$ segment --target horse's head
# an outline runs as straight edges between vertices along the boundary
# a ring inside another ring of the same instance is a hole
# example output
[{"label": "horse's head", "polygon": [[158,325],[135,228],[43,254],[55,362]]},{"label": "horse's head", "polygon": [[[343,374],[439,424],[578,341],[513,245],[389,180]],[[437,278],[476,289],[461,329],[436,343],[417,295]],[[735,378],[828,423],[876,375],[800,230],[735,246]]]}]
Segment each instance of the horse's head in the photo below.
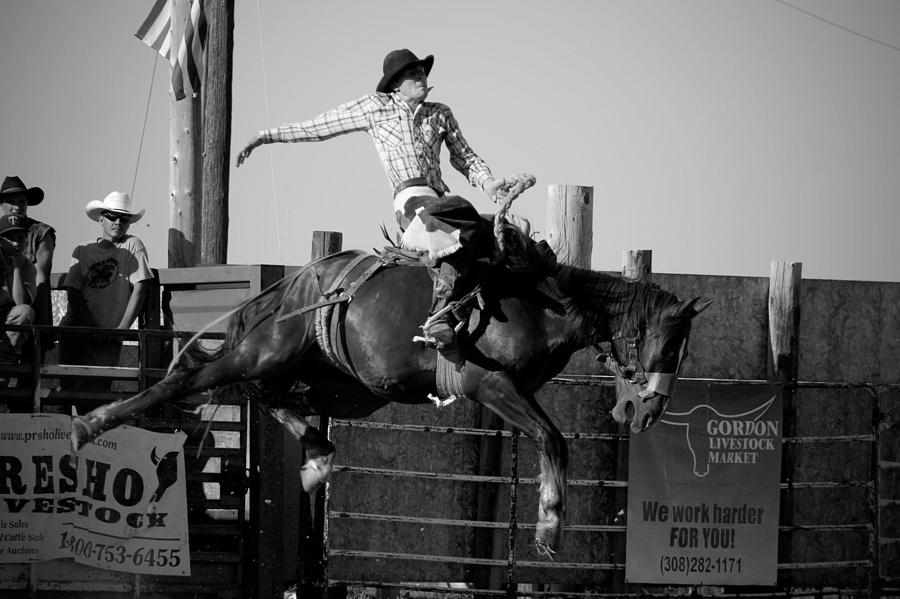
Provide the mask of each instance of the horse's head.
[{"label": "horse's head", "polygon": [[674,390],[680,367],[687,355],[687,348],[692,319],[710,304],[712,300],[702,301],[699,297],[688,301],[675,303],[659,310],[653,317],[639,320],[633,328],[616,332],[613,336],[610,351],[607,355],[606,366],[616,374],[616,404],[611,414],[617,422],[624,424],[630,423],[632,432],[644,432],[661,417]]}]

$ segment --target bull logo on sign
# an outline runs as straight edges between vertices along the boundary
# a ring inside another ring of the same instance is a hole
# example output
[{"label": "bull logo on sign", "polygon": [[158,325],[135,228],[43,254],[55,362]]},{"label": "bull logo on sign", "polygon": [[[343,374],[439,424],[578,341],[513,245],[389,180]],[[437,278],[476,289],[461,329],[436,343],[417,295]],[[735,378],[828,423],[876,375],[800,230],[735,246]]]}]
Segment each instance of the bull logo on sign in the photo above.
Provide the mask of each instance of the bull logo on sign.
[{"label": "bull logo on sign", "polygon": [[706,477],[710,471],[710,464],[717,463],[738,464],[752,462],[740,460],[757,460],[754,455],[762,451],[775,450],[774,443],[779,435],[778,420],[761,420],[763,416],[777,399],[773,396],[756,407],[738,414],[725,414],[707,404],[699,404],[684,412],[667,411],[660,422],[669,425],[683,427],[687,446],[693,458],[693,473],[698,477]]},{"label": "bull logo on sign", "polygon": [[166,490],[172,486],[178,479],[178,451],[173,451],[167,452],[161,459],[157,455],[155,446],[151,453],[151,461],[156,467],[157,485],[156,489],[150,499],[150,503],[158,502],[162,497]]}]

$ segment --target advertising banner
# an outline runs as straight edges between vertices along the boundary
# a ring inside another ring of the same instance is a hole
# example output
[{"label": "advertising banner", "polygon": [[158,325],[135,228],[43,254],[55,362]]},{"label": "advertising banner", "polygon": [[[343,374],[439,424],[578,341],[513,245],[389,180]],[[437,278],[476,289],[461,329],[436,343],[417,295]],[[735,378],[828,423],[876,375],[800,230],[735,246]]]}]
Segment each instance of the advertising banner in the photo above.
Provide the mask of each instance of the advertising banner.
[{"label": "advertising banner", "polygon": [[186,435],[157,433],[123,425],[107,432],[86,446],[76,455],[71,454],[70,440],[71,416],[57,414],[0,414],[0,563],[31,562],[72,557],[76,562],[104,569],[155,575],[190,575],[185,475],[183,446]]},{"label": "advertising banner", "polygon": [[776,583],[782,438],[782,399],[780,386],[731,385],[681,381],[663,417],[648,433],[630,435],[626,559],[627,582],[674,585],[772,585]]}]

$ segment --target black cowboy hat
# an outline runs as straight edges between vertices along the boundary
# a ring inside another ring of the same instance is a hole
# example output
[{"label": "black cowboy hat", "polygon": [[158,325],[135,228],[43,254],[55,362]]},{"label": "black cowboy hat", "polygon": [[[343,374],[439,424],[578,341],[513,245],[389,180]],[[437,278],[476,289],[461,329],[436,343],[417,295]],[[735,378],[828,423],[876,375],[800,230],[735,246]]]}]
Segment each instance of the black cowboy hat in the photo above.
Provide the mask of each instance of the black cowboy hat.
[{"label": "black cowboy hat", "polygon": [[393,80],[401,71],[410,66],[421,64],[424,68],[426,75],[430,73],[434,60],[434,55],[429,55],[423,59],[419,59],[414,53],[407,49],[400,49],[388,53],[384,60],[383,67],[383,75],[376,88],[376,92],[389,93],[391,90],[391,84]]},{"label": "black cowboy hat", "polygon": [[6,176],[0,188],[0,201],[6,201],[12,197],[22,195],[26,196],[28,205],[33,206],[41,203],[44,197],[44,193],[42,189],[38,187],[27,188],[27,187],[18,176]]}]

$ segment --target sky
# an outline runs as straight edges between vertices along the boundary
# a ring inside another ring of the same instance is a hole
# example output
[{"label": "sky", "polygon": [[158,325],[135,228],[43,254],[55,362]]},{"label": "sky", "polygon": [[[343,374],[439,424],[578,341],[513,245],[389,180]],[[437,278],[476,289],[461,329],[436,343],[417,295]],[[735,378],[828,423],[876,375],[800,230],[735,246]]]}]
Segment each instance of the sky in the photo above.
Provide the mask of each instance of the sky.
[{"label": "sky", "polygon": [[[375,90],[385,53],[405,46],[420,56],[435,54],[430,100],[450,105],[471,145],[499,177],[528,170],[538,183],[515,202],[513,212],[529,220],[540,235],[547,225],[547,186],[560,183],[593,187],[593,269],[620,270],[624,249],[652,249],[654,272],[768,277],[771,260],[801,261],[804,278],[900,282],[900,8],[898,0],[552,0],[378,0],[236,0],[228,263],[301,265],[309,259],[312,230],[343,231],[345,249],[383,247],[382,223],[395,232],[390,190],[369,136],[358,133],[314,144],[275,144],[258,149],[242,167],[234,168],[234,156],[257,130],[307,118]],[[72,248],[99,235],[99,226],[84,215],[84,204],[116,190],[130,193],[147,215],[130,230],[146,242],[153,267],[166,268],[169,209],[169,64],[134,37],[153,0],[0,0],[0,68],[5,86],[0,118],[0,171],[45,189],[46,199],[28,213],[57,227],[54,272],[66,271]],[[444,151],[444,180],[486,213],[492,203],[451,167]]]}]

